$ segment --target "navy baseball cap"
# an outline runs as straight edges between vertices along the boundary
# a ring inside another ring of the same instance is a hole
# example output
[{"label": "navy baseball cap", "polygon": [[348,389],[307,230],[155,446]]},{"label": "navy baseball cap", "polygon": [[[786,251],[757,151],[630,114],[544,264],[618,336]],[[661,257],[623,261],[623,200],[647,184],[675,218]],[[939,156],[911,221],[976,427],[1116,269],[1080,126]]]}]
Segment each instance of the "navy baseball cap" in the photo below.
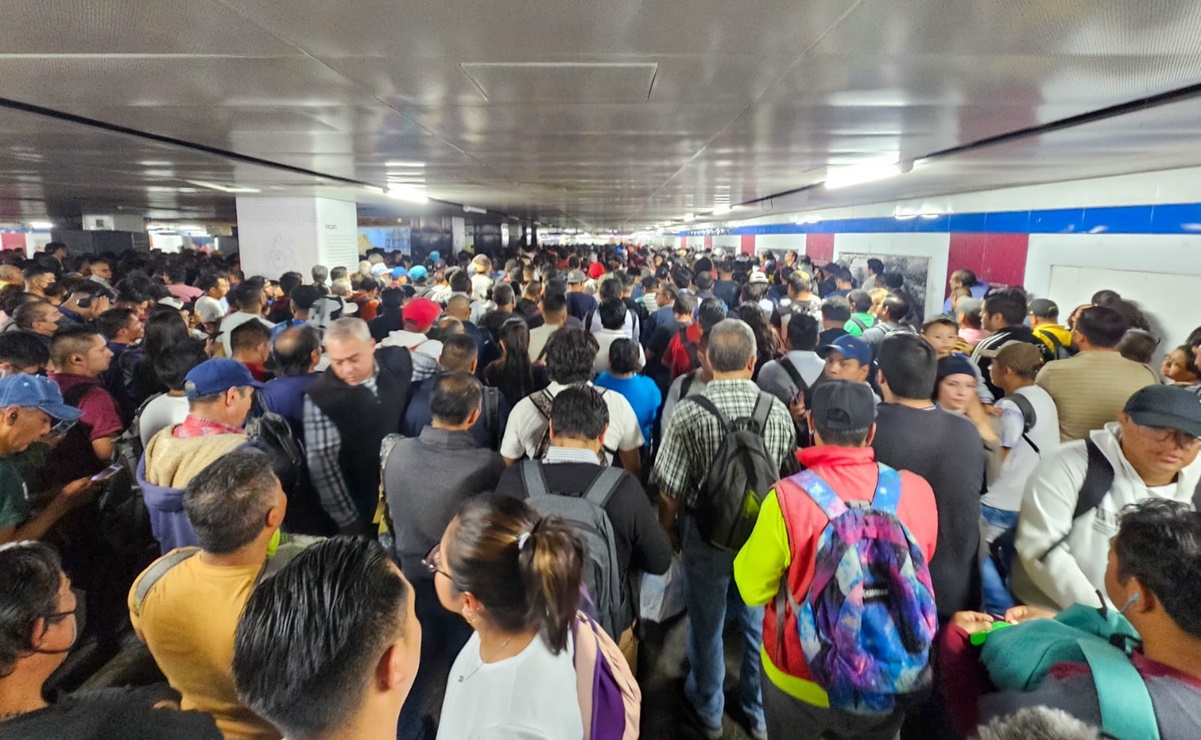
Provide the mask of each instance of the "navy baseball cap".
[{"label": "navy baseball cap", "polygon": [[858,361],[862,365],[870,365],[872,361],[872,351],[870,346],[861,339],[848,334],[837,338],[832,343],[819,347],[816,352],[818,356],[824,359],[832,352],[837,352],[847,358]]},{"label": "navy baseball cap", "polygon": [[876,421],[876,405],[873,392],[867,384],[842,380],[833,380],[819,383],[813,388],[813,397],[810,405],[812,421],[820,434],[831,431],[847,431],[867,429]]},{"label": "navy baseball cap", "polygon": [[225,358],[213,358],[205,361],[193,368],[185,377],[185,392],[188,399],[222,393],[231,388],[249,386],[255,388],[262,388],[264,384],[254,379],[248,368],[240,362]]},{"label": "navy baseball cap", "polygon": [[1201,437],[1201,398],[1187,388],[1176,386],[1152,385],[1143,388],[1133,394],[1125,405],[1125,412],[1135,424],[1148,427],[1178,430],[1195,437]]},{"label": "navy baseball cap", "polygon": [[77,420],[83,415],[82,411],[65,403],[57,383],[43,376],[27,374],[19,374],[0,378],[0,409],[15,406],[25,408],[37,408],[53,418],[60,420],[73,421]]}]

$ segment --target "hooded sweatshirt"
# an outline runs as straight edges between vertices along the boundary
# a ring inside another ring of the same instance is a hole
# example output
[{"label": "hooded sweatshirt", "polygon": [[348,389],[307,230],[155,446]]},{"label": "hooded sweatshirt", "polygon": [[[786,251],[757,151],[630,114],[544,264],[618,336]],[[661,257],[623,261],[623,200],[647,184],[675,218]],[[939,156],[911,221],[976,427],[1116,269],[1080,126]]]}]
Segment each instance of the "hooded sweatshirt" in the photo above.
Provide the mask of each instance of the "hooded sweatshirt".
[{"label": "hooded sweatshirt", "polygon": [[[1162,498],[1191,503],[1201,474],[1201,457],[1180,471],[1175,482],[1165,486],[1148,487],[1122,453],[1120,444],[1121,428],[1119,422],[1111,422],[1102,429],[1091,431],[1090,437],[1113,467],[1114,481],[1110,491],[1094,510],[1073,521],[1072,517],[1087,470],[1087,451],[1085,440],[1072,441],[1044,456],[1030,477],[1022,503],[1015,545],[1022,567],[1014,569],[1013,588],[1015,594],[1023,603],[1060,610],[1076,603],[1101,606],[1096,591],[1105,592],[1105,575],[1111,538],[1118,532],[1119,515],[1124,507],[1151,498]],[[1050,550],[1064,535],[1068,535],[1063,544]]]}]

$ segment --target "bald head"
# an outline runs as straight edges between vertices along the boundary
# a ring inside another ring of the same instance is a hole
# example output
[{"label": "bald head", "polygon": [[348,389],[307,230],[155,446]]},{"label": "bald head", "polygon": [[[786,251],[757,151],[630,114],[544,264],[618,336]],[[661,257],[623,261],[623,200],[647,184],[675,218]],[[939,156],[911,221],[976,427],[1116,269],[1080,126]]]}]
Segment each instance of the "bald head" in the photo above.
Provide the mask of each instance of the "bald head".
[{"label": "bald head", "polygon": [[454,295],[448,300],[446,312],[449,315],[462,321],[468,321],[471,314],[471,306],[470,301],[466,296],[460,295]]},{"label": "bald head", "polygon": [[321,334],[312,326],[295,326],[284,330],[274,340],[273,348],[280,374],[286,376],[299,376],[309,374],[320,360],[321,354]]}]

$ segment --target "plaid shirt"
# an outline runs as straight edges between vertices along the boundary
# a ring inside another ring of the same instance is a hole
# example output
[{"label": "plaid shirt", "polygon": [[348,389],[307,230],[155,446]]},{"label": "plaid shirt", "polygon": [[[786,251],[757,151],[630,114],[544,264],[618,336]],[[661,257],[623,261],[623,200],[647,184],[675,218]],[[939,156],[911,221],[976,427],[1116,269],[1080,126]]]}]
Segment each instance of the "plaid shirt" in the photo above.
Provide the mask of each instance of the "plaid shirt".
[{"label": "plaid shirt", "polygon": [[[660,486],[662,493],[679,501],[686,510],[694,506],[701,486],[726,433],[720,421],[698,404],[682,401],[676,406],[663,435],[663,441],[658,452],[652,478]],[[752,380],[715,380],[708,384],[703,392],[729,420],[750,416],[761,391]],[[766,451],[780,467],[796,449],[794,424],[787,407],[774,397],[764,434]]]},{"label": "plaid shirt", "polygon": [[[306,458],[312,483],[318,494],[323,507],[338,526],[347,526],[355,523],[359,516],[341,468],[339,459],[342,442],[340,433],[333,421],[313,403],[307,393],[304,400],[303,418],[306,449]],[[362,384],[378,397],[377,376],[373,375]]]}]

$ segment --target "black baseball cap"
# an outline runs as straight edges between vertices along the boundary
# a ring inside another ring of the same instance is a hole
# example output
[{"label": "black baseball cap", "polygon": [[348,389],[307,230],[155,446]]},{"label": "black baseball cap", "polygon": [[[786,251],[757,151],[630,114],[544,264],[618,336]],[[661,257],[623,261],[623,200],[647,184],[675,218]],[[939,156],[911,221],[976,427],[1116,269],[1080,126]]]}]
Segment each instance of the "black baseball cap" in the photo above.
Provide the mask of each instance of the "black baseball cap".
[{"label": "black baseball cap", "polygon": [[873,392],[867,384],[843,380],[834,380],[820,383],[815,386],[810,407],[812,422],[818,434],[832,431],[837,432],[868,429],[876,420],[876,406]]},{"label": "black baseball cap", "polygon": [[1133,422],[1141,426],[1178,430],[1195,437],[1201,437],[1201,397],[1186,388],[1178,386],[1152,385],[1143,388],[1133,394],[1127,402],[1124,410]]}]

